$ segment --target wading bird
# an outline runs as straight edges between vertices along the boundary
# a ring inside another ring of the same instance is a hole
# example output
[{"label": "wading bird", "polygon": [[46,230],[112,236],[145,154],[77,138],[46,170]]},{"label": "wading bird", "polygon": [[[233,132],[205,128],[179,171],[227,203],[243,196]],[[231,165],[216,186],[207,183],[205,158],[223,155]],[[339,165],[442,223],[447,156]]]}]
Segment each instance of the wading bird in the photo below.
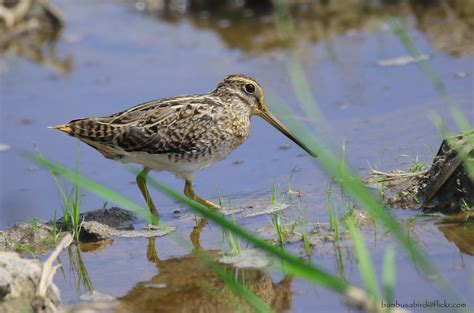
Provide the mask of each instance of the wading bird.
[{"label": "wading bird", "polygon": [[158,216],[158,212],[149,194],[146,184],[147,173],[151,170],[172,172],[185,181],[184,193],[187,197],[213,209],[219,209],[217,205],[197,195],[193,190],[192,181],[197,171],[223,159],[231,152],[248,139],[251,117],[256,114],[272,125],[311,155],[317,157],[304,143],[299,140],[277,119],[269,111],[265,103],[263,90],[257,81],[245,75],[236,74],[228,76],[211,92],[206,94],[185,96],[155,100],[141,104],[124,111],[108,116],[77,119],[62,125],[52,127],[79,139],[102,153],[104,157],[126,163],[137,163],[145,166],[135,180],[152,214]]}]

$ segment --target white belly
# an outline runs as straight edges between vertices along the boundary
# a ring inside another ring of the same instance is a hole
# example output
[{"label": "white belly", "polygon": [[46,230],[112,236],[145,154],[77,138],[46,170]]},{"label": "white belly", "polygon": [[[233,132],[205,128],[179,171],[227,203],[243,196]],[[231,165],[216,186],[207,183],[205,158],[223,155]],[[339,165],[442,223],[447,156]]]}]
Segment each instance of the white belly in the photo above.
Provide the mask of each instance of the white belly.
[{"label": "white belly", "polygon": [[171,159],[167,154],[150,154],[142,152],[134,152],[122,157],[119,162],[126,163],[137,163],[156,171],[165,171],[174,173],[178,177],[189,180],[192,180],[195,172],[221,160],[222,160],[231,152],[236,148],[234,147],[220,147],[219,151],[215,151],[210,155],[202,156],[196,159],[187,157],[175,159],[172,155]]}]

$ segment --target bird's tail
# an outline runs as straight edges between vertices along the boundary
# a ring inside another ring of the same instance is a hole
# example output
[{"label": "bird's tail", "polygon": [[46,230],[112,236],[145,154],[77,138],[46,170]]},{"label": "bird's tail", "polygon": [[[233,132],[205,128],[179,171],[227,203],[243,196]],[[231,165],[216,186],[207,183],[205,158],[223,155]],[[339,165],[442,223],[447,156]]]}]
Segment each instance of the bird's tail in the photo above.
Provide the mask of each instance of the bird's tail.
[{"label": "bird's tail", "polygon": [[93,119],[77,119],[79,120],[74,120],[62,125],[47,127],[52,129],[56,129],[66,133],[71,136],[75,137],[102,153],[106,158],[115,159],[121,156],[111,149],[108,145],[113,138],[114,134],[111,130],[107,135],[104,130],[101,129],[99,124],[95,123]]}]

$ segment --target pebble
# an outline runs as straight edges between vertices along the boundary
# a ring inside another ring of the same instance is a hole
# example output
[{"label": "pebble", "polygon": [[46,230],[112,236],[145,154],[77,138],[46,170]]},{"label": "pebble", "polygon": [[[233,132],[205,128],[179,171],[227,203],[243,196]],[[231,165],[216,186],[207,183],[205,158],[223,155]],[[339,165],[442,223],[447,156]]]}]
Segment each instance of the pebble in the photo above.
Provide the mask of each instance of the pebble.
[{"label": "pebble", "polygon": [[468,77],[468,73],[464,72],[457,72],[453,75],[457,78],[464,78]]},{"label": "pebble", "polygon": [[4,144],[0,143],[0,152],[4,152],[7,151],[11,149],[11,145],[7,144]]},{"label": "pebble", "polygon": [[108,293],[102,292],[95,290],[93,290],[93,291],[85,293],[80,296],[80,300],[82,301],[91,302],[108,302],[113,301],[117,298],[116,297]]},{"label": "pebble", "polygon": [[376,62],[378,66],[385,67],[391,67],[404,66],[413,63],[417,63],[421,61],[429,60],[430,56],[425,54],[422,54],[417,57],[407,56],[403,56],[395,58],[389,59],[379,60]]}]

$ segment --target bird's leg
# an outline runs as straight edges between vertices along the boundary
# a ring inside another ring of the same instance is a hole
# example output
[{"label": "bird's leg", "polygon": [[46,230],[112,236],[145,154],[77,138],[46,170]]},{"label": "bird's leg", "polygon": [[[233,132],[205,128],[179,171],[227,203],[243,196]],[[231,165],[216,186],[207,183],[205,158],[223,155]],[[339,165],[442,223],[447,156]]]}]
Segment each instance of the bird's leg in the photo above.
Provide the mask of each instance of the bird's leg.
[{"label": "bird's leg", "polygon": [[155,238],[153,237],[149,237],[151,238],[148,238],[147,252],[146,254],[147,260],[151,262],[157,264],[155,265],[159,266],[161,261],[158,256],[156,249],[155,242]]},{"label": "bird's leg", "polygon": [[192,186],[192,181],[190,180],[186,180],[185,182],[184,193],[187,197],[211,209],[215,210],[219,210],[221,207],[208,200],[202,198],[195,193]]},{"label": "bird's leg", "polygon": [[192,243],[194,250],[202,250],[202,248],[200,242],[200,236],[203,229],[208,223],[206,219],[202,218],[198,218],[196,221],[196,224],[193,229],[190,235],[190,239]]},{"label": "bird's leg", "polygon": [[136,180],[138,186],[144,198],[151,213],[155,216],[159,216],[158,212],[151,198],[148,190],[146,185],[147,175],[149,173],[150,169],[146,167],[144,167],[144,169],[137,175]]}]

